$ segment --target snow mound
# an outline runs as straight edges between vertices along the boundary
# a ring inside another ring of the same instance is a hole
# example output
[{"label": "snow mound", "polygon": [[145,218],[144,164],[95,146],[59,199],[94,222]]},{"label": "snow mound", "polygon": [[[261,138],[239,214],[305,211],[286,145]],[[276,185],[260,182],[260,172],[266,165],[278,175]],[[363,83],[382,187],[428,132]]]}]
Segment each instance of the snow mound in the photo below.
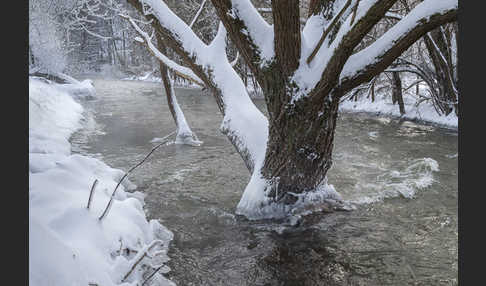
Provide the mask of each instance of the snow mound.
[{"label": "snow mound", "polygon": [[76,98],[82,99],[86,99],[86,100],[95,98],[96,94],[92,81],[89,79],[87,79],[80,82],[71,83],[58,85],[58,88],[66,92],[72,96]]},{"label": "snow mound", "polygon": [[[133,193],[125,192],[136,187],[126,180],[118,190],[111,209],[106,218],[101,221],[97,220],[109,200],[112,191],[124,172],[110,167],[97,159],[71,153],[71,147],[68,139],[80,126],[83,109],[68,93],[57,85],[51,85],[37,79],[29,79],[29,282],[31,286],[74,285],[141,285],[146,271],[162,265],[168,261],[167,252],[173,234],[155,220],[147,221],[143,208],[143,197],[138,192]],[[148,245],[160,240],[149,252],[155,259],[144,258],[125,279],[136,260],[143,255]],[[94,192],[90,209],[86,207],[92,184],[96,178],[99,182]],[[159,285],[175,285],[160,274],[156,274],[152,281],[158,281]],[[166,266],[163,272],[169,271]]]}]

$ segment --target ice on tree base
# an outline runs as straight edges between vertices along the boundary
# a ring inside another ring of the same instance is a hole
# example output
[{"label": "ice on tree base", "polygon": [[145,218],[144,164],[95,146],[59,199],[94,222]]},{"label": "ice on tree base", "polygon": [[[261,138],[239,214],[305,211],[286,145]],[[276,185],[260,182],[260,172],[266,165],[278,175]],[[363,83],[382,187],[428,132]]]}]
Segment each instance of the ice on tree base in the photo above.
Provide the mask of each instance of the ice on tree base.
[{"label": "ice on tree base", "polygon": [[249,182],[237,207],[236,214],[244,216],[251,220],[268,219],[277,219],[299,215],[306,215],[318,212],[330,212],[338,210],[352,210],[356,208],[353,205],[343,200],[341,196],[332,185],[328,184],[326,179],[315,190],[299,194],[288,192],[287,195],[295,196],[298,200],[292,204],[287,204],[266,195],[264,191],[272,185],[261,176],[259,172],[254,172]]},{"label": "ice on tree base", "polygon": [[[203,144],[203,143],[204,142],[199,140],[195,133],[189,132],[186,132],[182,133],[177,133],[175,141],[174,141],[169,144],[179,144],[184,145],[199,146]],[[156,137],[151,140],[150,143],[158,143],[162,142],[166,140],[166,137],[162,138]]]},{"label": "ice on tree base", "polygon": [[175,144],[181,144],[195,146],[199,146],[203,144],[203,141],[200,141],[196,135],[195,133],[189,132],[190,133],[184,132],[186,133],[178,133],[176,137]]}]

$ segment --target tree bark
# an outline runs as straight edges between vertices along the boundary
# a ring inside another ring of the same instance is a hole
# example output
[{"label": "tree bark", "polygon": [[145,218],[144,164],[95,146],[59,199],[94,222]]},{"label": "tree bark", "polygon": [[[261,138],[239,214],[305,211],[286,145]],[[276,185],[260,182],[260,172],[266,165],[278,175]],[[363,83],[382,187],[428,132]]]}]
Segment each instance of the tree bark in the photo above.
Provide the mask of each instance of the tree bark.
[{"label": "tree bark", "polygon": [[300,23],[299,16],[300,18],[299,1],[297,0],[278,0],[276,1],[272,1],[272,8],[274,24],[274,31],[275,35],[274,38],[275,52],[278,65],[279,65],[284,76],[289,76],[298,68],[301,49],[301,42]]},{"label": "tree bark", "polygon": [[[168,104],[169,109],[176,125],[178,129],[179,127],[179,121],[177,117],[178,116],[176,112],[175,113],[174,104],[172,98],[172,92],[173,90],[172,83],[169,78],[168,73],[168,69],[166,65],[165,65],[161,62],[159,62],[159,66],[160,70],[161,78],[164,88]],[[156,36],[158,49],[163,53],[166,54],[167,50],[162,38],[158,35]]]},{"label": "tree bark", "polygon": [[405,114],[405,110],[404,106],[402,90],[402,82],[400,77],[399,72],[392,72],[392,83],[393,81],[392,88],[392,98],[393,104],[398,103],[399,108],[400,112],[401,115]]},{"label": "tree bark", "polygon": [[270,121],[269,138],[262,174],[271,183],[271,187],[267,190],[267,196],[275,199],[286,204],[293,204],[298,198],[290,193],[298,194],[314,190],[325,180],[327,172],[332,164],[332,155],[334,136],[338,111],[339,98],[336,94],[333,100],[326,100],[322,106],[317,106],[309,100],[300,101],[293,107],[283,111],[276,120]]}]

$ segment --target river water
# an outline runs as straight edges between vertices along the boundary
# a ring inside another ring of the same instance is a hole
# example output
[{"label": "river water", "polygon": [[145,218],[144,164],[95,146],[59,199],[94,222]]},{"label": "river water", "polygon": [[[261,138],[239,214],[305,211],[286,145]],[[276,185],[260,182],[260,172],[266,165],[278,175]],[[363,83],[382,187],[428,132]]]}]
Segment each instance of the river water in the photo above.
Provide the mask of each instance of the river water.
[{"label": "river water", "polygon": [[[169,251],[171,271],[165,275],[179,285],[457,285],[458,187],[457,132],[429,125],[361,114],[340,114],[335,138],[334,163],[328,175],[329,181],[345,199],[356,204],[356,211],[308,215],[295,227],[275,221],[249,221],[234,214],[236,206],[249,179],[249,173],[233,147],[219,130],[222,118],[212,97],[194,89],[176,89],[178,100],[192,129],[205,144],[198,147],[171,144],[157,150],[149,160],[131,174],[130,178],[146,196],[146,210],[150,219],[157,219],[175,234]],[[125,170],[137,163],[154,147],[153,138],[166,136],[175,129],[160,83],[94,79],[98,99],[82,103],[86,110],[85,128],[72,136],[73,151],[97,157],[113,167]],[[263,100],[254,100],[258,107],[265,109]]]}]

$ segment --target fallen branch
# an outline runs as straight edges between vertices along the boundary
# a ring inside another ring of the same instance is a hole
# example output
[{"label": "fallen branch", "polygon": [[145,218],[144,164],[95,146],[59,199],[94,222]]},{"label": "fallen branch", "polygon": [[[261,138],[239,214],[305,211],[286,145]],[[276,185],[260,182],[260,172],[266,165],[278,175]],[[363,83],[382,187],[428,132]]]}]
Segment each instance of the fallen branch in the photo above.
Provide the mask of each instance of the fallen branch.
[{"label": "fallen branch", "polygon": [[134,166],[127,172],[124,175],[119,181],[114,190],[106,207],[104,211],[100,217],[99,218],[100,221],[106,216],[110,209],[116,192],[118,188],[124,179],[136,168],[145,162],[150,155],[157,149],[168,141],[166,139],[170,136],[176,133],[176,131],[173,131],[173,132],[166,136],[161,139],[163,141],[152,149],[145,157],[143,160]]}]

